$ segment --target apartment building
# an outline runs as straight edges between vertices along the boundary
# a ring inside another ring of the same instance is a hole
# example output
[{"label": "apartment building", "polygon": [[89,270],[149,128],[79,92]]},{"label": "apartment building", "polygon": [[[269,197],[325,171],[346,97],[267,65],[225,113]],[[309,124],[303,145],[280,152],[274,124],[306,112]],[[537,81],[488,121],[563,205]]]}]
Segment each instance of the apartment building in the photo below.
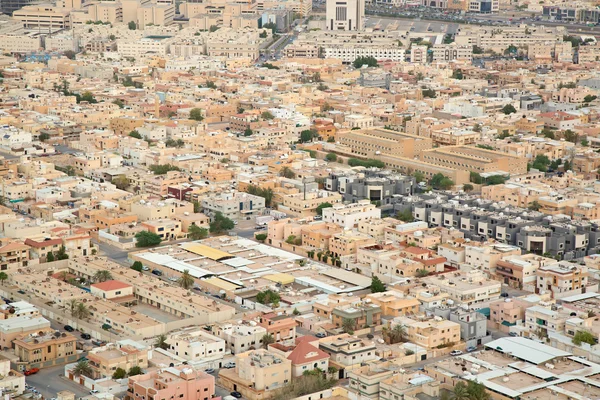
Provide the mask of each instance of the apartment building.
[{"label": "apartment building", "polygon": [[319,349],[330,355],[330,365],[334,366],[340,370],[340,376],[347,376],[347,370],[358,368],[361,364],[380,358],[376,353],[376,346],[370,341],[352,337],[346,334],[341,335],[329,337],[319,342]]},{"label": "apartment building", "polygon": [[438,288],[440,292],[446,293],[458,304],[462,304],[470,306],[481,303],[499,299],[501,292],[501,283],[497,281],[485,278],[483,273],[478,270],[472,270],[465,274],[462,273],[446,274],[444,278],[436,277],[428,277],[423,279],[428,283]]},{"label": "apartment building", "polygon": [[218,212],[231,219],[236,220],[244,219],[253,215],[260,215],[265,207],[265,198],[243,192],[235,192],[213,193],[202,198],[201,205],[205,214],[210,215],[214,215]]},{"label": "apartment building", "polygon": [[366,327],[381,325],[382,310],[378,305],[365,303],[363,304],[352,304],[336,306],[331,313],[331,318],[336,327],[341,328],[343,324],[344,320],[352,320],[354,324],[353,326],[353,330],[357,330]]},{"label": "apartment building", "polygon": [[0,320],[0,345],[4,348],[13,348],[13,341],[18,338],[50,329],[50,322],[41,316],[21,316],[19,317]]},{"label": "apartment building", "polygon": [[361,222],[375,219],[376,220],[381,218],[381,210],[378,208],[368,200],[360,200],[359,202],[345,205],[343,204],[337,204],[332,207],[323,209],[322,216],[325,223],[334,223],[345,229],[352,229]]},{"label": "apartment building", "polygon": [[51,329],[35,333],[31,333],[23,335],[13,341],[15,353],[20,359],[20,368],[26,369],[37,368],[43,368],[75,361],[77,359],[76,346],[77,338],[69,333],[61,333]]},{"label": "apartment building", "polygon": [[267,329],[253,321],[244,321],[240,324],[228,323],[216,324],[212,326],[212,333],[216,336],[224,340],[227,351],[230,351],[234,354],[239,354],[248,351],[252,348],[257,348],[262,346],[262,337],[267,334]]},{"label": "apartment building", "polygon": [[463,29],[455,36],[455,43],[458,45],[464,45],[477,46],[484,49],[491,49],[498,52],[502,52],[511,45],[518,47],[526,47],[531,44],[537,43],[554,42],[561,40],[566,32],[566,28],[561,26],[553,27],[538,26],[534,27],[523,25],[518,26],[505,26],[498,30],[492,29],[489,27],[476,27],[474,26]]},{"label": "apartment building", "polygon": [[148,347],[132,340],[127,339],[114,343],[110,343],[104,346],[95,348],[90,351],[87,356],[88,362],[92,369],[94,378],[97,379],[107,377],[111,377],[118,368],[128,371],[133,367],[138,366],[143,369],[148,368],[148,361],[151,354]]},{"label": "apartment building", "polygon": [[215,396],[215,378],[203,371],[193,369],[186,366],[180,367],[169,367],[162,369],[156,369],[150,372],[140,375],[129,377],[127,395],[129,400],[156,398],[164,399],[175,398],[181,398],[193,400],[208,400]]},{"label": "apartment building", "polygon": [[189,361],[208,361],[221,359],[225,354],[226,345],[224,340],[218,337],[208,333],[203,329],[196,327],[189,327],[181,330],[169,333],[166,342],[170,351],[176,355]]},{"label": "apartment building", "polygon": [[281,342],[289,340],[294,340],[296,337],[296,324],[293,318],[285,314],[280,315],[273,313],[268,313],[260,316],[258,320],[258,325],[266,329],[267,333],[273,336],[275,342]]},{"label": "apartment building", "polygon": [[219,372],[219,379],[221,384],[228,390],[240,392],[244,398],[252,400],[258,400],[270,397],[274,390],[280,389],[289,383],[292,377],[292,370],[291,361],[283,357],[277,353],[261,349],[250,351],[236,355],[236,367],[233,369],[221,369]]},{"label": "apartment building", "polygon": [[0,247],[0,270],[12,270],[17,269],[28,266],[31,259],[30,256],[30,247],[22,243],[16,242],[12,242]]},{"label": "apartment building", "polygon": [[593,282],[589,280],[588,270],[587,266],[583,266],[565,262],[561,262],[553,264],[542,266],[537,269],[537,278],[536,293],[550,293],[553,298],[559,298],[569,296],[576,294],[583,293],[587,290],[594,290],[598,285],[597,281]]},{"label": "apartment building", "polygon": [[341,193],[345,202],[358,203],[363,200],[374,201],[380,202],[381,208],[387,210],[386,205],[392,204],[392,198],[396,195],[409,195],[413,193],[415,183],[415,179],[410,176],[393,173],[387,170],[381,171],[375,171],[367,170],[357,174],[332,172],[326,179],[324,185],[324,189]]},{"label": "apartment building", "polygon": [[430,349],[445,345],[457,344],[461,339],[461,328],[459,324],[439,317],[434,317],[430,319],[417,320],[406,317],[395,317],[389,325],[392,330],[394,325],[399,324],[405,327],[409,341],[420,346]]},{"label": "apartment building", "polygon": [[334,193],[322,190],[317,190],[304,193],[298,193],[288,194],[283,196],[283,203],[279,205],[279,209],[293,216],[300,217],[316,216],[316,210],[319,205],[323,203],[336,204],[342,202],[342,196],[338,193]]},{"label": "apartment building", "polygon": [[382,316],[391,316],[395,317],[418,313],[420,302],[415,298],[411,296],[406,296],[402,293],[391,290],[385,292],[369,294],[364,298],[381,309]]}]

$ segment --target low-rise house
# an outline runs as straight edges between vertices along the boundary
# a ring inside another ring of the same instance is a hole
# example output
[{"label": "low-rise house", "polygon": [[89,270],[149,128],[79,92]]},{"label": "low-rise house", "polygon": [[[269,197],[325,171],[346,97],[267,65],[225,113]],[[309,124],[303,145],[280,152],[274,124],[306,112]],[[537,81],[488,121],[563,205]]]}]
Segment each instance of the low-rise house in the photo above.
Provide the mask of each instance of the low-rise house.
[{"label": "low-rise house", "polygon": [[170,367],[153,371],[140,375],[129,377],[128,388],[128,397],[131,399],[175,399],[182,398],[188,400],[208,400],[215,396],[215,378],[203,371],[193,369],[186,366],[180,367]]}]

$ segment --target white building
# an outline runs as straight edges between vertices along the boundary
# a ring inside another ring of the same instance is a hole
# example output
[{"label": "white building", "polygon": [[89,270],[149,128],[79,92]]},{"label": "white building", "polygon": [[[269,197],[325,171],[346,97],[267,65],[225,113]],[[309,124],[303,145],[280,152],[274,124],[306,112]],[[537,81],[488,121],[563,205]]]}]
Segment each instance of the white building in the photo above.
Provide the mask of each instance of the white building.
[{"label": "white building", "polygon": [[210,334],[206,332],[201,328],[193,326],[182,330],[173,332],[169,334],[166,342],[169,346],[168,350],[176,355],[189,361],[210,361],[223,358],[226,350],[225,340]]},{"label": "white building", "polygon": [[364,26],[364,22],[365,0],[327,0],[326,5],[326,30],[344,30],[348,31],[357,30],[362,30]]},{"label": "white building", "polygon": [[246,324],[234,324],[228,323],[213,326],[213,333],[217,336],[225,341],[226,348],[234,354],[245,352],[252,349],[252,347],[256,349],[262,347],[262,338],[267,332],[266,328],[259,326],[255,321],[251,321]]},{"label": "white building", "polygon": [[351,63],[359,57],[373,57],[378,60],[404,61],[405,57],[405,49],[392,44],[388,45],[374,44],[365,45],[343,44],[333,44],[323,46],[323,52],[326,59],[333,58],[341,59],[345,63]]},{"label": "white building", "polygon": [[249,216],[253,214],[260,214],[265,206],[265,199],[262,197],[235,191],[236,192],[221,193],[209,195],[202,199],[201,205],[204,210],[205,214],[214,214],[218,212],[222,213],[226,217],[236,220],[244,216]]},{"label": "white building", "polygon": [[377,219],[381,219],[381,209],[372,204],[367,200],[362,200],[357,203],[345,204],[336,204],[332,207],[322,209],[323,221],[336,224],[346,229],[352,229],[360,222],[368,220]]}]

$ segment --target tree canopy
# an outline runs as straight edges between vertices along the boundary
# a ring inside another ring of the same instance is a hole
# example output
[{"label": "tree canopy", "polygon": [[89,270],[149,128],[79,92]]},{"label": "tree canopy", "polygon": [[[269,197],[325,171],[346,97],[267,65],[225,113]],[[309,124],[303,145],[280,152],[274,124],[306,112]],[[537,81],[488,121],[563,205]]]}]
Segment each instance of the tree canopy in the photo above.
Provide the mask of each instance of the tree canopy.
[{"label": "tree canopy", "polygon": [[209,231],[212,233],[219,234],[229,230],[233,229],[235,225],[232,220],[224,216],[221,212],[217,212],[214,217],[212,222],[210,222],[210,226]]},{"label": "tree canopy", "polygon": [[154,246],[160,244],[162,240],[160,236],[154,233],[147,231],[142,231],[135,234],[136,242],[136,247],[147,247]]}]

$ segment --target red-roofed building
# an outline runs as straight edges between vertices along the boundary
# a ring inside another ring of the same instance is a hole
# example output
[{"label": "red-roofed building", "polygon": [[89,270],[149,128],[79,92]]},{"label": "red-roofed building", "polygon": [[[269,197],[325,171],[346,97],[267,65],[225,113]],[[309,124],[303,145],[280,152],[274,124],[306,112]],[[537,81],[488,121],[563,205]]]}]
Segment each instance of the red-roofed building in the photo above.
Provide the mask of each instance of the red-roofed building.
[{"label": "red-roofed building", "polygon": [[30,255],[32,259],[39,259],[45,261],[49,252],[57,253],[63,244],[62,239],[58,238],[48,238],[41,240],[28,239],[25,240],[24,244],[30,247]]},{"label": "red-roofed building", "polygon": [[330,356],[326,353],[318,348],[310,344],[309,341],[301,341],[292,352],[286,358],[292,362],[292,376],[297,377],[302,376],[304,372],[314,370],[318,368],[323,371],[327,371],[329,364],[329,360]]},{"label": "red-roofed building", "polygon": [[111,299],[126,298],[133,297],[133,286],[123,282],[115,280],[110,280],[103,282],[90,285],[91,293],[94,295],[102,298]]}]

